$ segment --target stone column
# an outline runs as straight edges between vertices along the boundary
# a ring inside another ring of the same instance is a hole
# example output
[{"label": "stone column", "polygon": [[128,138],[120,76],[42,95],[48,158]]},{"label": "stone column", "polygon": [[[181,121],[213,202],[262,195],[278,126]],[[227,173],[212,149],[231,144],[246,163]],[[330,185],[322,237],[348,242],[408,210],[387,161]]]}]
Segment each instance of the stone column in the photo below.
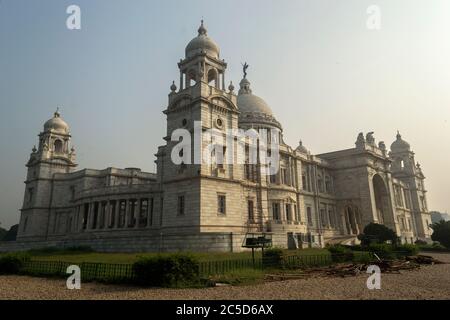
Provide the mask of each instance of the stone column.
[{"label": "stone column", "polygon": [[184,72],[180,71],[180,86],[179,90],[182,91],[183,89],[183,73]]},{"label": "stone column", "polygon": [[152,222],[154,206],[154,198],[149,198],[149,203],[147,213],[147,226],[148,228],[152,226]]},{"label": "stone column", "polygon": [[136,220],[135,227],[137,230],[140,226],[140,219],[142,207],[142,199],[137,199],[136,202],[135,214]]},{"label": "stone column", "polygon": [[120,204],[120,200],[116,200],[115,213],[114,212],[115,218],[114,225],[114,229],[118,229],[119,225],[119,216]]},{"label": "stone column", "polygon": [[340,216],[342,225],[343,233],[347,235],[348,233],[347,225],[345,217],[346,216],[346,212],[344,209],[343,215]]},{"label": "stone column", "polygon": [[130,212],[130,208],[131,202],[129,198],[126,202],[125,224],[124,228],[128,228],[129,224]]},{"label": "stone column", "polygon": [[106,203],[105,211],[104,224],[104,228],[107,229],[109,228],[110,222],[110,213],[111,207],[109,199]]},{"label": "stone column", "polygon": [[345,225],[347,233],[347,234],[351,235],[352,234],[351,225],[349,221],[349,215],[348,208],[346,208],[344,212]]},{"label": "stone column", "polygon": [[331,223],[330,210],[330,206],[328,203],[326,207],[326,211],[327,223],[328,229],[331,229]]},{"label": "stone column", "polygon": [[223,72],[222,75],[222,90],[225,91],[226,91],[225,84],[225,72]]},{"label": "stone column", "polygon": [[81,231],[80,222],[80,214],[82,207],[80,204],[77,208],[76,220],[75,224],[76,222],[75,229],[78,233],[79,232]]},{"label": "stone column", "polygon": [[91,230],[92,228],[93,209],[93,203],[91,203],[93,202],[89,203],[88,215],[87,220],[86,230]]}]

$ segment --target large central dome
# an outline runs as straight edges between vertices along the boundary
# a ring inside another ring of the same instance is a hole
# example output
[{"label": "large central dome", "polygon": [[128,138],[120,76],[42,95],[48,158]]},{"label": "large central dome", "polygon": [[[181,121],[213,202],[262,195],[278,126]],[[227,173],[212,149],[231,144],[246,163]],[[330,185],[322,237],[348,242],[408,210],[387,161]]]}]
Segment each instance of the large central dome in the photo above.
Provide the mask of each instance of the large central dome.
[{"label": "large central dome", "polygon": [[244,77],[240,83],[240,89],[237,98],[237,102],[238,108],[240,112],[239,120],[240,124],[246,127],[276,127],[282,129],[281,125],[275,118],[271,109],[267,103],[261,98],[253,94],[251,89],[249,80]]},{"label": "large central dome", "polygon": [[205,53],[219,60],[220,50],[218,46],[207,34],[207,30],[204,25],[203,20],[202,20],[200,28],[198,30],[198,36],[190,41],[185,50],[186,58],[190,58],[200,53]]},{"label": "large central dome", "polygon": [[242,113],[259,113],[272,116],[272,110],[265,101],[261,98],[253,94],[250,88],[250,82],[245,77],[240,84],[241,89],[240,90],[237,98],[237,102],[239,109]]}]

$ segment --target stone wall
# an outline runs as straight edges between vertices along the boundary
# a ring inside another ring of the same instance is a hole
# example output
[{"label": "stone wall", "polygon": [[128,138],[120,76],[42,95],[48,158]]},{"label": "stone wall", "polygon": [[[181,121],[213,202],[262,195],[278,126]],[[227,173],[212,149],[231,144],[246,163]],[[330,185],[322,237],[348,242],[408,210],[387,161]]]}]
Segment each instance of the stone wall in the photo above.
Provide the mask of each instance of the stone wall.
[{"label": "stone wall", "polygon": [[244,234],[222,233],[201,233],[199,234],[187,234],[156,236],[120,237],[97,239],[59,240],[49,241],[21,242],[0,242],[0,252],[5,252],[22,251],[50,247],[66,248],[76,246],[88,246],[99,252],[176,252],[180,251],[207,252],[233,252],[243,251],[241,247]]}]

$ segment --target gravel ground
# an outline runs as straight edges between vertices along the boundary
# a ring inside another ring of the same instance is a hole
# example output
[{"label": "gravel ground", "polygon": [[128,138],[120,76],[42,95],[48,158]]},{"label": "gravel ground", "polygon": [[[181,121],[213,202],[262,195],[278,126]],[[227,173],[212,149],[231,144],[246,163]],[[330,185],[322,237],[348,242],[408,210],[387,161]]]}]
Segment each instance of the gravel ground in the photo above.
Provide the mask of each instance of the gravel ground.
[{"label": "gravel ground", "polygon": [[[278,282],[270,282],[253,286],[237,287],[220,287],[204,289],[145,289],[128,286],[120,286],[89,283],[83,284],[81,290],[67,291],[64,280],[47,279],[12,276],[0,276],[0,299],[69,299],[100,300],[104,299],[163,300],[227,300],[240,299],[245,300],[310,299],[450,299],[450,264],[424,266],[420,270],[410,271],[404,271],[400,274],[384,274],[381,278],[382,290],[368,290],[366,286],[368,275],[362,275],[357,277],[337,278],[316,278]],[[450,254],[431,254],[436,258],[445,262],[450,263]]]}]

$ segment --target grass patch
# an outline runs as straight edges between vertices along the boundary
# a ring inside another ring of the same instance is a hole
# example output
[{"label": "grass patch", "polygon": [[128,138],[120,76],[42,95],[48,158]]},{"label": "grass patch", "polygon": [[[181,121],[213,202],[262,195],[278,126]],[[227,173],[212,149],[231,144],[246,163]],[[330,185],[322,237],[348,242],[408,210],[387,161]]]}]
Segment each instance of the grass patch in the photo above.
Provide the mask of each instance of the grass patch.
[{"label": "grass patch", "polygon": [[[142,257],[148,258],[160,255],[170,255],[170,253],[107,253],[91,252],[72,250],[49,249],[33,250],[29,251],[32,260],[47,261],[62,261],[74,263],[80,263],[84,262],[97,263],[124,264],[132,264]],[[210,253],[186,253],[196,258],[199,262],[214,261],[239,260],[252,259],[252,254],[250,250],[249,252],[233,253],[214,252]],[[289,250],[284,250],[285,254],[300,255],[329,255],[329,252],[325,249],[313,249]],[[255,259],[261,259],[262,255],[261,250],[255,251]]]},{"label": "grass patch", "polygon": [[327,249],[317,248],[304,248],[306,249],[290,250],[284,250],[284,253],[287,254],[293,254],[301,256],[312,255],[318,255],[316,256],[323,255],[330,255],[330,253]]},{"label": "grass patch", "polygon": [[[49,261],[63,261],[75,263],[89,262],[94,263],[128,264],[132,264],[142,257],[147,258],[159,256],[166,256],[171,254],[169,253],[107,253],[89,252],[91,253],[70,252],[66,252],[43,253],[35,254],[31,253],[32,260]],[[191,255],[201,262],[206,261],[218,261],[233,260],[252,259],[252,254],[247,252],[241,253],[185,253]],[[255,258],[261,258],[261,252],[255,254]]]},{"label": "grass patch", "polygon": [[256,269],[241,269],[239,270],[235,270],[222,275],[212,276],[209,278],[214,282],[227,284],[235,286],[244,285],[251,285],[260,283],[264,282],[265,274],[264,270]]}]

